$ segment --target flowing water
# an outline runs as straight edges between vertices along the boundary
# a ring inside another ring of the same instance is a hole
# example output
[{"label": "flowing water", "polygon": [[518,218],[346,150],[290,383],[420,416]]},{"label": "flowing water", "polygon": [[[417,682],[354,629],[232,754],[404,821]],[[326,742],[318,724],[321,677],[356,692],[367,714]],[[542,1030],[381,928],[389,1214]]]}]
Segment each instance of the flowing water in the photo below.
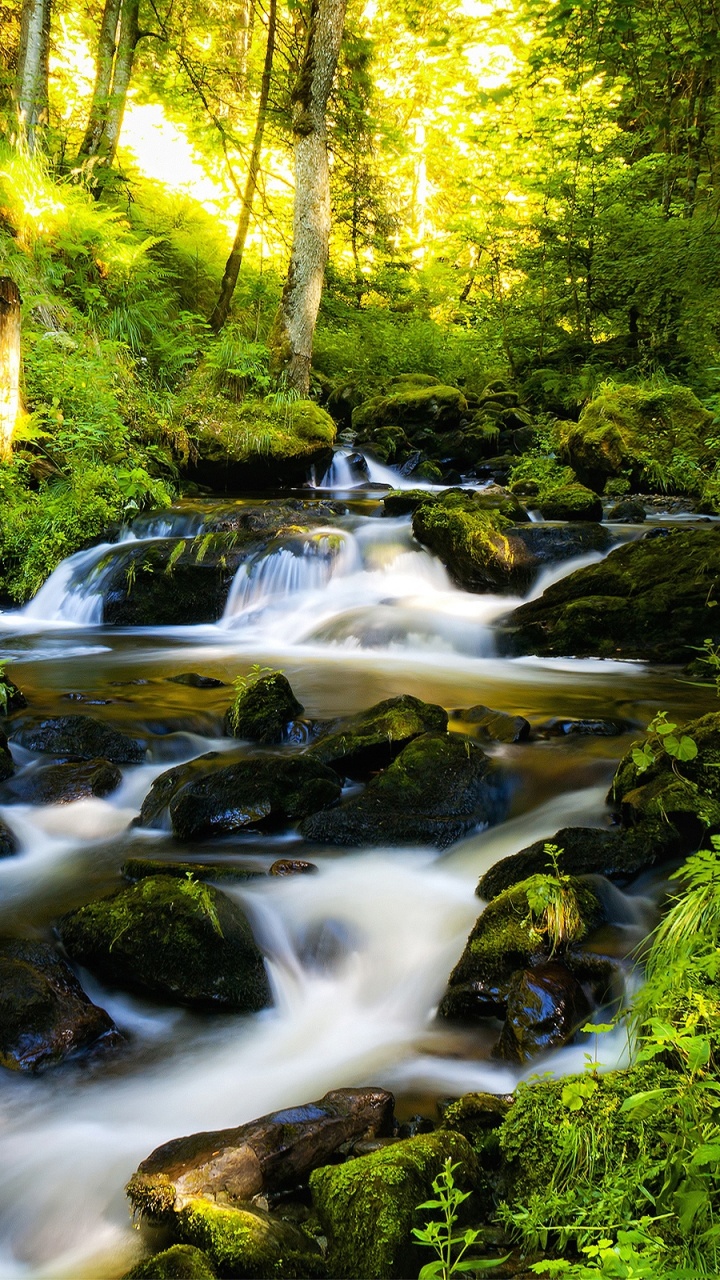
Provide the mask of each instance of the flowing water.
[{"label": "flowing water", "polygon": [[[167,679],[192,670],[231,682],[255,663],[283,668],[311,719],[351,713],[394,694],[411,693],[453,709],[481,703],[540,722],[550,717],[610,717],[641,727],[660,707],[684,717],[706,710],[707,692],[685,686],[674,672],[617,662],[496,658],[491,624],[519,602],[505,596],[472,596],[454,587],[442,565],[412,540],[409,518],[385,519],[371,487],[363,492],[342,455],[323,484],[355,491],[337,524],[294,536],[240,565],[222,618],[216,625],[118,630],[102,626],[103,582],[134,544],[199,533],[214,504],[179,508],[64,562],[24,611],[0,615],[2,649],[35,714],[95,713],[148,742],[146,763],[125,768],[122,787],[109,797],[60,806],[5,805],[0,814],[22,842],[20,855],[0,861],[0,932],[47,938],[59,913],[119,886],[119,867],[130,854],[268,866],[279,856],[310,856],[319,875],[260,879],[229,889],[246,907],[268,962],[275,1006],[253,1017],[199,1014],[121,993],[81,974],[87,993],[110,1012],[126,1038],[115,1057],[67,1064],[35,1078],[4,1073],[0,1109],[0,1278],[120,1277],[138,1251],[122,1188],[139,1161],[161,1142],[192,1131],[234,1125],[276,1108],[311,1100],[332,1087],[372,1084],[393,1088],[401,1116],[472,1088],[507,1092],[523,1074],[577,1070],[588,1044],[565,1049],[522,1071],[491,1061],[486,1036],[433,1023],[433,1010],[482,905],[473,894],[480,874],[498,859],[566,825],[606,825],[605,794],[617,760],[633,737],[564,737],[493,749],[513,778],[513,807],[505,824],[469,836],[444,854],[412,849],[349,853],[308,847],[292,832],[270,837],[246,835],[181,849],[168,833],[128,828],[154,778],[171,764],[235,745],[222,736],[222,718],[232,690],[192,688]],[[652,925],[660,884],[648,876],[627,893],[612,890],[610,908],[621,952],[629,953]],[[535,583],[532,594],[597,556],[553,566]],[[626,1047],[620,1035],[601,1044],[604,1066],[620,1061]],[[17,765],[32,769],[34,756],[14,747]]]}]

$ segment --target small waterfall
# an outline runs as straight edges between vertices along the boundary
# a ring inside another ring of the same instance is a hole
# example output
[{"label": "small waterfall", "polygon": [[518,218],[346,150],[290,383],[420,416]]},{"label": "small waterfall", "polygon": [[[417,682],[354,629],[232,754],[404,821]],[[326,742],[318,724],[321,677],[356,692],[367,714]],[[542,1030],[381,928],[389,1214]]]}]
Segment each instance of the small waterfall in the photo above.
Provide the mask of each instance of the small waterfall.
[{"label": "small waterfall", "polygon": [[232,585],[221,624],[225,625],[237,616],[275,600],[320,590],[328,584],[333,577],[346,575],[354,571],[361,563],[357,543],[351,533],[333,528],[321,528],[293,538],[289,543],[254,556],[240,566]]},{"label": "small waterfall", "polygon": [[343,491],[381,485],[394,489],[413,489],[438,490],[447,486],[433,484],[421,479],[408,479],[392,468],[381,463],[365,452],[347,447],[341,447],[335,451],[332,463],[319,482],[313,483],[312,487],[322,490]]},{"label": "small waterfall", "polygon": [[127,533],[118,544],[105,543],[77,553],[61,563],[22,611],[24,618],[78,625],[96,625],[102,622],[103,601],[102,586],[110,571],[115,568],[118,554],[129,543],[138,542],[132,533]]}]

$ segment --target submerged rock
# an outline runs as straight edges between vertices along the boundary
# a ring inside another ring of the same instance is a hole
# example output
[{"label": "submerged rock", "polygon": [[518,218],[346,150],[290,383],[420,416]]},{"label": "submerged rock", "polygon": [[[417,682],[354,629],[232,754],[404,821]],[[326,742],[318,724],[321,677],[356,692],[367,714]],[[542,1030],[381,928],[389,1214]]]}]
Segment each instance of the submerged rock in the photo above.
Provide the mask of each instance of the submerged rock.
[{"label": "submerged rock", "polygon": [[341,1280],[355,1280],[359,1277],[414,1277],[426,1261],[426,1251],[413,1242],[413,1228],[425,1227],[429,1210],[419,1206],[433,1193],[432,1182],[443,1170],[447,1159],[460,1165],[456,1183],[464,1190],[471,1189],[477,1180],[477,1157],[466,1139],[459,1133],[449,1130],[409,1138],[370,1154],[353,1159],[344,1164],[318,1169],[310,1179],[314,1207],[328,1243],[329,1274]]},{"label": "submerged rock", "polygon": [[58,921],[57,931],[69,956],[109,983],[178,1003],[253,1012],[267,1006],[272,1000],[262,957],[242,908],[220,891],[209,885],[163,875],[141,879],[135,884],[66,914]]},{"label": "submerged rock", "polygon": [[496,711],[482,704],[479,704],[470,708],[453,712],[453,719],[457,718],[467,725],[473,725],[473,735],[482,741],[493,742],[516,743],[526,741],[530,735],[531,724],[522,716],[513,716],[503,712]]},{"label": "submerged rock", "polygon": [[221,881],[240,883],[245,881],[264,877],[267,873],[263,870],[216,863],[182,862],[171,862],[155,859],[130,858],[122,865],[121,874],[126,879],[134,882],[151,877],[162,875],[175,877],[181,880],[191,876],[193,880],[214,882]]},{"label": "submerged rock", "polygon": [[281,672],[271,672],[250,683],[239,696],[226,714],[226,731],[233,737],[269,744],[281,742],[286,736],[288,728],[295,719],[302,715],[304,708],[295,696],[288,680]]},{"label": "submerged rock", "polygon": [[371,779],[362,794],[352,797],[337,807],[311,817],[301,824],[301,833],[309,840],[349,847],[388,845],[432,845],[443,849],[480,824],[493,824],[503,816],[507,803],[503,777],[476,743],[459,735],[424,734],[410,742],[387,769]]},{"label": "submerged rock", "polygon": [[214,677],[205,676],[201,674],[193,672],[188,672],[172,676],[167,678],[168,682],[187,686],[199,689],[214,689],[223,687],[227,687],[226,682]]},{"label": "submerged rock", "polygon": [[36,1070],[60,1062],[69,1056],[104,1042],[108,1047],[121,1039],[110,1016],[89,1000],[71,969],[49,944],[23,939],[0,939],[0,1065],[12,1070],[25,1071]]},{"label": "submerged rock", "polygon": [[23,803],[41,805],[72,803],[77,800],[92,797],[103,797],[114,791],[122,782],[122,774],[118,766],[105,759],[94,759],[84,763],[71,763],[50,765],[22,773],[14,778],[6,789],[12,799]]},{"label": "submerged rock", "polygon": [[61,756],[76,760],[94,760],[101,758],[115,764],[127,764],[142,763],[147,749],[143,744],[109,724],[86,715],[69,715],[35,721],[24,721],[13,734],[13,740],[28,750]]},{"label": "submerged rock", "polygon": [[168,806],[173,829],[178,839],[185,840],[216,836],[270,822],[276,825],[301,819],[335,802],[341,793],[341,783],[336,773],[308,755],[283,755],[268,752],[245,757],[234,764],[213,770],[188,783],[174,794]]},{"label": "submerged rock", "polygon": [[650,535],[612,551],[602,563],[581,569],[549,587],[541,597],[522,605],[498,624],[497,641],[501,650],[510,655],[532,653],[550,656],[587,656],[632,658],[671,663],[687,662],[702,637],[720,641],[720,610],[712,607],[720,581],[720,530],[714,529],[674,529],[661,538]]},{"label": "submerged rock", "polygon": [[411,740],[425,733],[442,733],[447,728],[448,718],[444,709],[437,704],[430,704],[410,695],[403,695],[379,702],[367,710],[336,723],[313,744],[307,753],[309,757],[329,766],[342,776],[363,780],[388,765]]}]

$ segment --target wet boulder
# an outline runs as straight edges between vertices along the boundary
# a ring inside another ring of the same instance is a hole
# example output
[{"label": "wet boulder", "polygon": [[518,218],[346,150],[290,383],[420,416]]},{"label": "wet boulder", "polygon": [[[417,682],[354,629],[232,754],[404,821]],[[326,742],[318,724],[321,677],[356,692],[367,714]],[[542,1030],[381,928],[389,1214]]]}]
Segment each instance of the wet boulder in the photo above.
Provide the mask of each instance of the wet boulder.
[{"label": "wet boulder", "polygon": [[121,1039],[110,1016],[89,1000],[69,966],[49,944],[29,940],[0,938],[0,1065],[15,1071],[37,1070],[60,1062],[69,1056],[94,1047],[115,1045]]},{"label": "wet boulder", "polygon": [[180,789],[192,780],[203,776],[212,769],[226,767],[230,758],[227,753],[211,751],[193,760],[173,767],[159,775],[153,782],[149,791],[143,801],[140,812],[132,825],[148,828],[164,829],[170,826],[167,810],[171,799]]},{"label": "wet boulder", "polygon": [[586,1023],[592,1011],[592,1004],[578,978],[560,961],[551,960],[513,975],[509,985],[503,1029],[494,1052],[495,1056],[509,1061],[524,1062],[538,1054],[564,1045],[581,1026]]},{"label": "wet boulder", "polygon": [[23,721],[13,735],[13,740],[28,750],[50,754],[73,760],[95,760],[101,758],[115,764],[129,764],[142,763],[147,749],[143,744],[109,724],[86,715],[69,715],[60,717]]},{"label": "wet boulder", "polygon": [[184,672],[167,678],[169,683],[174,683],[198,689],[214,689],[223,687],[227,687],[226,682],[217,678],[203,675],[195,672]]},{"label": "wet boulder", "polygon": [[124,879],[134,882],[150,877],[163,876],[172,876],[182,880],[190,876],[196,881],[240,883],[264,877],[267,873],[262,869],[245,866],[230,865],[226,863],[204,863],[188,861],[176,862],[158,859],[130,858],[121,866],[121,874]]},{"label": "wet boulder", "polygon": [[644,767],[633,758],[632,748],[619,764],[607,800],[618,808],[626,827],[644,826],[649,822],[664,824],[667,830],[679,832],[685,848],[692,847],[707,831],[720,832],[720,713],[714,712],[686,724],[677,730],[675,738],[688,737],[696,747],[696,754],[692,759],[678,760],[665,749],[665,735],[651,734],[647,740],[647,747],[654,758],[649,767]]},{"label": "wet boulder", "polygon": [[207,1254],[222,1276],[240,1276],[250,1280],[271,1280],[274,1276],[286,1280],[320,1280],[328,1274],[319,1247],[313,1239],[292,1223],[253,1204],[230,1206],[198,1196],[187,1201],[177,1212],[173,1226],[174,1234],[184,1241],[198,1247]]},{"label": "wet boulder", "polygon": [[270,824],[276,826],[302,819],[334,803],[340,796],[341,784],[336,772],[308,755],[287,756],[268,752],[246,756],[234,764],[213,770],[188,783],[174,794],[169,804],[169,813],[174,833],[181,841],[218,836],[238,830]]},{"label": "wet boulder", "polygon": [[720,529],[674,529],[662,537],[648,536],[613,550],[603,562],[578,570],[548,588],[541,597],[521,606],[498,623],[497,644],[508,656],[531,653],[547,656],[597,656],[671,663],[688,662],[702,637],[720,641],[720,610],[713,608],[720,578]]},{"label": "wet boulder", "polygon": [[530,735],[531,724],[522,716],[513,716],[506,713],[494,710],[482,704],[479,704],[470,708],[453,712],[452,719],[461,720],[464,726],[471,726],[470,733],[481,741],[490,742],[517,743],[526,741]]},{"label": "wet boulder", "polygon": [[314,863],[300,859],[278,859],[269,867],[269,875],[277,877],[284,877],[298,875],[314,874],[318,871],[318,867]]},{"label": "wet boulder", "polygon": [[301,824],[300,830],[306,839],[344,847],[428,845],[443,849],[478,826],[492,824],[503,817],[507,807],[505,778],[476,743],[459,735],[426,734],[410,742],[387,769],[371,779],[363,792],[346,800],[337,807],[314,815]]},{"label": "wet boulder", "polygon": [[308,757],[330,767],[343,777],[365,780],[378,770],[388,765],[411,740],[425,733],[443,733],[447,727],[448,717],[444,709],[436,704],[430,704],[410,695],[402,695],[381,701],[364,711],[335,723],[309,748]]},{"label": "wet boulder", "polygon": [[521,591],[531,583],[536,566],[523,541],[512,531],[508,517],[501,508],[489,509],[474,494],[452,491],[439,502],[423,503],[417,507],[413,516],[412,527],[415,538],[441,559],[453,580],[464,590],[481,593]]},{"label": "wet boulder", "polygon": [[559,424],[559,448],[581,482],[600,492],[608,480],[627,479],[635,491],[657,491],[659,479],[663,489],[678,493],[700,491],[704,478],[715,466],[715,454],[707,443],[715,422],[713,414],[705,408],[689,388],[675,385],[655,388],[624,385],[604,388],[585,406],[577,423],[569,422]]},{"label": "wet boulder", "polygon": [[0,783],[11,777],[15,770],[14,762],[8,745],[8,741],[6,735],[0,731]]},{"label": "wet boulder", "polygon": [[281,672],[270,672],[247,684],[245,688],[238,696],[226,715],[226,730],[232,737],[270,744],[283,741],[292,722],[302,714],[304,709],[293,693],[290,683]]},{"label": "wet boulder", "polygon": [[217,1273],[208,1256],[202,1251],[190,1245],[174,1245],[169,1248],[139,1262],[124,1276],[121,1280],[215,1280]]},{"label": "wet boulder", "polygon": [[17,839],[12,831],[4,821],[0,820],[0,858],[11,856],[18,852],[19,845]]},{"label": "wet boulder", "polygon": [[66,914],[57,922],[57,931],[69,956],[109,983],[176,1003],[249,1012],[257,1011],[272,1002],[263,960],[243,910],[235,902],[213,886],[169,876],[145,877],[133,885]]},{"label": "wet boulder", "polygon": [[27,706],[27,697],[8,675],[3,673],[4,663],[0,672],[0,716],[10,716],[21,710]]},{"label": "wet boulder", "polygon": [[427,1251],[413,1242],[413,1229],[425,1227],[429,1212],[421,1206],[433,1193],[433,1182],[443,1170],[448,1159],[460,1166],[456,1183],[464,1190],[471,1190],[478,1177],[477,1158],[471,1146],[461,1134],[448,1130],[413,1137],[339,1165],[318,1169],[310,1178],[314,1208],[328,1243],[329,1273],[340,1280],[355,1280],[359,1277],[414,1277],[427,1260]]},{"label": "wet boulder", "polygon": [[537,502],[537,508],[546,520],[583,521],[597,522],[602,520],[603,512],[602,502],[599,495],[580,483],[571,483],[545,490],[540,496]]},{"label": "wet boulder", "polygon": [[232,582],[239,567],[258,539],[247,533],[210,533],[198,539],[175,537],[127,545],[122,554],[113,551],[103,583],[103,620],[106,625],[122,627],[139,626],[181,626],[215,622],[222,616]]},{"label": "wet boulder", "polygon": [[625,498],[612,507],[606,517],[607,521],[629,524],[643,524],[647,518],[647,512],[643,500],[632,498]]},{"label": "wet boulder", "polygon": [[122,781],[122,775],[118,766],[105,759],[94,759],[86,762],[50,765],[17,774],[5,788],[6,798],[24,803],[37,805],[64,804],[91,797],[104,797],[115,791]]},{"label": "wet boulder", "polygon": [[411,440],[415,440],[421,431],[443,432],[452,430],[459,426],[468,413],[468,406],[464,394],[456,388],[437,383],[428,386],[409,382],[392,385],[386,394],[369,399],[352,411],[352,426],[359,442],[371,442],[374,435],[378,430],[388,426],[401,426]]},{"label": "wet boulder", "polygon": [[513,528],[512,533],[522,541],[530,554],[534,557],[538,569],[565,560],[594,552],[606,553],[614,542],[613,533],[601,524],[589,521],[571,520],[568,524],[557,525],[537,523],[523,524]]},{"label": "wet boulder", "polygon": [[[501,859],[481,877],[476,890],[477,896],[488,901],[497,898],[501,893],[531,876],[553,874],[556,866],[561,874],[575,876],[598,874],[622,883],[658,862],[668,859],[678,852],[677,834],[665,824],[655,821],[631,831],[624,832],[599,828],[568,827],[560,830],[547,840],[538,840],[517,853]],[[548,852],[548,845],[556,851],[554,857]]]}]

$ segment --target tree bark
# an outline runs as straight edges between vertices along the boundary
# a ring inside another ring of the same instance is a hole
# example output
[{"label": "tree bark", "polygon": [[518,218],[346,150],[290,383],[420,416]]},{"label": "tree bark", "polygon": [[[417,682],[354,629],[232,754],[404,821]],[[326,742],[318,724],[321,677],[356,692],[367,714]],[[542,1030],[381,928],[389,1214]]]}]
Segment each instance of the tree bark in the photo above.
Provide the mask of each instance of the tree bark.
[{"label": "tree bark", "polygon": [[108,104],[106,121],[99,150],[102,154],[103,161],[109,167],[113,164],[116,154],[134,61],[137,44],[140,37],[139,22],[139,0],[122,0],[118,38],[111,92]]},{"label": "tree bark", "polygon": [[275,48],[277,7],[276,0],[269,1],[267,41],[253,142],[243,195],[237,229],[231,252],[226,263],[218,299],[211,315],[209,323],[214,332],[218,333],[226,322],[241,266],[250,222],[260,163],[262,145],[267,115],[272,70]]},{"label": "tree bark", "polygon": [[274,371],[285,380],[287,386],[304,397],[308,394],[313,340],[328,257],[330,229],[330,198],[326,122],[327,105],[339,54],[344,23],[346,0],[312,0],[306,45],[294,94],[293,126],[295,137],[295,188],[292,249],[287,279],[271,337]]},{"label": "tree bark", "polygon": [[85,134],[78,155],[78,164],[96,154],[105,128],[110,100],[118,35],[118,24],[120,16],[121,0],[106,0],[101,23],[98,43],[96,76]]},{"label": "tree bark", "polygon": [[35,150],[38,139],[37,130],[48,123],[48,74],[51,8],[52,0],[23,0],[21,16],[20,41],[15,88],[20,138],[31,152]]},{"label": "tree bark", "polygon": [[6,462],[10,460],[12,436],[20,411],[20,369],[21,365],[20,346],[21,329],[20,314],[20,295],[16,283],[8,277],[0,277],[0,461]]}]

